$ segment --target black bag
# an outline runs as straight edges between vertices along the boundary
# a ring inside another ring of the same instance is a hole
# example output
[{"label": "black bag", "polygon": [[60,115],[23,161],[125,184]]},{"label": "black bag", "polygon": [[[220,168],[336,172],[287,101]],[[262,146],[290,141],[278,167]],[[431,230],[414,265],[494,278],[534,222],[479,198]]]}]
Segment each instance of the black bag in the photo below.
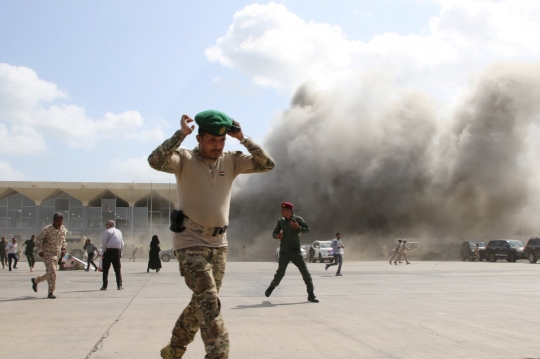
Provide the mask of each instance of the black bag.
[{"label": "black bag", "polygon": [[170,217],[170,230],[173,232],[178,233],[182,232],[186,229],[184,225],[183,227],[184,218],[187,218],[182,211],[178,210],[173,210]]}]

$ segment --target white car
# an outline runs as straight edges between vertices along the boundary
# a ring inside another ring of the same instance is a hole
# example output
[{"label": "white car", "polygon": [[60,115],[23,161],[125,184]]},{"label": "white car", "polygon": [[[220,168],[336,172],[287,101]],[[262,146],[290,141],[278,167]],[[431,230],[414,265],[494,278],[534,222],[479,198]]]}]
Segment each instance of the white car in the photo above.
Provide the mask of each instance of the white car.
[{"label": "white car", "polygon": [[162,250],[159,253],[159,257],[162,261],[167,262],[168,262],[172,259],[170,258],[175,258],[174,249],[170,248],[172,249]]},{"label": "white car", "polygon": [[333,250],[331,246],[332,241],[315,241],[312,245],[315,251],[314,258],[315,262],[316,261],[318,260],[321,264],[325,261],[333,262],[334,259],[333,254]]},{"label": "white car", "polygon": [[[276,250],[276,261],[279,262],[280,245],[280,243],[279,243]],[[302,256],[305,262],[306,258],[306,251],[301,246],[300,250],[301,249]]]}]

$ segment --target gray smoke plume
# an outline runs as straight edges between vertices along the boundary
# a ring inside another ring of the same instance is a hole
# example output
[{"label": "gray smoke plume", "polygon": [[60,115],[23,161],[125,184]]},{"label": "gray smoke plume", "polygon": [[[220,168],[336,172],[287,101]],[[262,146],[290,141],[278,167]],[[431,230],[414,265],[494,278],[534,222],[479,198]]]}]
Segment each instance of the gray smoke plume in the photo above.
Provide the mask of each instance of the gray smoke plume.
[{"label": "gray smoke plume", "polygon": [[276,161],[277,167],[268,174],[246,176],[245,182],[240,182],[233,200],[231,214],[231,235],[243,238],[268,238],[279,215],[279,204],[284,201],[293,202],[299,214],[312,226],[309,242],[318,239],[331,239],[336,231],[373,238],[382,236],[485,237],[508,234],[523,226],[535,226],[534,218],[526,213],[535,208],[529,200],[538,196],[540,188],[531,186],[530,178],[539,168],[538,163],[529,163],[531,148],[528,134],[540,125],[540,64],[504,63],[487,68],[471,85],[470,92],[457,101],[453,111],[441,111],[441,105],[428,95],[419,91],[401,88],[385,80],[385,76],[374,76],[330,90],[318,90],[310,84],[302,85],[292,99],[290,107],[275,123],[264,144]]}]

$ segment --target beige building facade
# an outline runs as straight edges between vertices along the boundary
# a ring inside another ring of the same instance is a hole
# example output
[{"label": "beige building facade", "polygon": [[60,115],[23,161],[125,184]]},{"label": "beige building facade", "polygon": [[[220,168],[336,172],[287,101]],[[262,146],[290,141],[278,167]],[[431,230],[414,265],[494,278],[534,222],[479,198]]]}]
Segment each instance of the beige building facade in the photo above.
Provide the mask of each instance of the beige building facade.
[{"label": "beige building facade", "polygon": [[126,243],[142,244],[148,242],[153,234],[159,234],[162,242],[166,243],[170,240],[169,221],[170,215],[177,202],[176,184],[166,183],[138,183],[74,182],[38,182],[16,181],[0,181],[0,236],[25,240],[33,234],[37,234],[44,226],[52,223],[52,217],[55,212],[61,212],[64,216],[64,224],[69,232],[69,237],[73,238],[91,237],[95,242],[103,232],[105,223],[109,220],[115,220],[119,229],[123,232]]}]

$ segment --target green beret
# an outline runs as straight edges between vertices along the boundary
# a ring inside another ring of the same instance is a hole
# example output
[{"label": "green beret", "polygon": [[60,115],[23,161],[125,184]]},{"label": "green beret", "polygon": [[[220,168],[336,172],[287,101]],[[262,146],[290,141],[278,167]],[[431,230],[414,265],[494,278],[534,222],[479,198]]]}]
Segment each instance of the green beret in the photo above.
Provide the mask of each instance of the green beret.
[{"label": "green beret", "polygon": [[198,126],[203,130],[215,136],[222,136],[226,134],[229,129],[233,124],[232,119],[225,114],[221,112],[213,110],[209,110],[198,113],[195,117],[195,121]]}]

